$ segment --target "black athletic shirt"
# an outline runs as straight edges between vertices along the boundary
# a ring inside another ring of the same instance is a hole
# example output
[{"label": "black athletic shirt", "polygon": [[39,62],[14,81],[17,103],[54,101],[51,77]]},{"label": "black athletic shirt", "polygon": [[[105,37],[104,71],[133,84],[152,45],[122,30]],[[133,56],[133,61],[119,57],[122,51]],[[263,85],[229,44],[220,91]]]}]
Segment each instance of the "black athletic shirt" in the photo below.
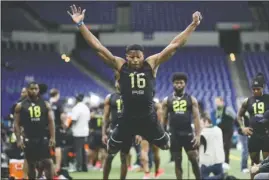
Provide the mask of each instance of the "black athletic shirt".
[{"label": "black athletic shirt", "polygon": [[177,131],[183,134],[188,134],[192,132],[192,126],[191,128],[192,118],[192,101],[191,96],[185,93],[181,98],[173,95],[170,95],[167,100],[168,109],[169,119],[169,125],[170,129]]},{"label": "black athletic shirt", "polygon": [[89,127],[90,129],[95,131],[103,129],[102,128],[103,120],[103,116],[101,111],[97,111],[94,116],[89,122]]},{"label": "black athletic shirt", "polygon": [[266,126],[262,122],[264,118],[264,114],[269,108],[269,94],[264,94],[260,97],[255,97],[253,96],[248,98],[247,101],[247,111],[248,111],[250,116],[249,120],[249,124],[253,129],[253,134],[259,134],[261,135],[266,133]]},{"label": "black athletic shirt", "polygon": [[51,107],[53,111],[54,114],[55,128],[58,129],[62,127],[61,116],[62,112],[63,114],[63,109],[62,104],[58,101],[59,102],[55,102],[51,103]]},{"label": "black athletic shirt", "polygon": [[24,129],[25,138],[26,137],[30,139],[33,138],[40,138],[47,137],[49,133],[48,130],[48,109],[44,100],[40,98],[35,102],[32,101],[28,98],[21,102],[22,107],[20,113],[20,118],[21,124]]},{"label": "black athletic shirt", "polygon": [[110,129],[114,129],[115,127],[118,123],[119,116],[121,115],[122,111],[122,102],[121,97],[119,93],[114,93],[110,95],[109,103],[110,105],[111,118],[111,122]]},{"label": "black athletic shirt", "polygon": [[153,100],[155,84],[155,78],[153,75],[153,71],[147,61],[144,61],[143,64],[142,68],[136,70],[134,69],[129,68],[128,64],[126,63],[123,65],[120,71],[120,77],[119,81],[121,89],[121,93],[123,102],[123,115],[126,115],[133,118],[129,118],[129,119],[141,117],[146,116],[150,114],[154,111],[154,104]]}]

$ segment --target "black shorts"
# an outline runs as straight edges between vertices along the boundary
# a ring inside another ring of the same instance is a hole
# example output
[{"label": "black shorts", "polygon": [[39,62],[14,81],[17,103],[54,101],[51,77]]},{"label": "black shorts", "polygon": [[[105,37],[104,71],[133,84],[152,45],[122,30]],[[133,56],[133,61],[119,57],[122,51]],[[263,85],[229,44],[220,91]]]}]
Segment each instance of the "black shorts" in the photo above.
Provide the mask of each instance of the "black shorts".
[{"label": "black shorts", "polygon": [[56,148],[61,147],[62,147],[66,144],[66,140],[65,139],[66,135],[65,131],[61,128],[56,128],[55,132],[56,138],[56,146],[55,146]]},{"label": "black shorts", "polygon": [[182,150],[182,148],[184,148],[186,152],[194,150],[196,150],[197,149],[193,147],[194,144],[190,141],[192,141],[194,137],[192,132],[188,133],[184,133],[184,134],[178,130],[171,130],[171,151],[174,152],[181,152]]},{"label": "black shorts", "polygon": [[31,139],[25,138],[24,141],[25,147],[24,151],[25,159],[28,161],[34,162],[39,161],[46,159],[52,158],[51,157],[49,143],[49,139],[47,138]]},{"label": "black shorts", "polygon": [[253,135],[249,137],[248,145],[248,149],[250,153],[253,152],[258,152],[262,151],[265,152],[269,152],[269,136],[263,136]]},{"label": "black shorts", "polygon": [[92,132],[91,132],[89,136],[89,147],[90,149],[95,150],[99,148],[106,148],[106,147],[102,142],[102,134],[101,130],[96,130]]},{"label": "black shorts", "polygon": [[156,113],[152,113],[151,115],[146,116],[142,118],[133,118],[131,119],[127,117],[129,116],[123,116],[121,121],[120,122],[113,131],[111,136],[110,137],[109,141],[108,146],[115,149],[116,148],[119,150],[125,151],[127,154],[127,151],[132,145],[133,140],[135,136],[136,135],[140,135],[150,143],[154,144],[159,147],[163,147],[163,146],[168,144],[169,140],[169,136],[164,130],[157,119],[157,117]]}]

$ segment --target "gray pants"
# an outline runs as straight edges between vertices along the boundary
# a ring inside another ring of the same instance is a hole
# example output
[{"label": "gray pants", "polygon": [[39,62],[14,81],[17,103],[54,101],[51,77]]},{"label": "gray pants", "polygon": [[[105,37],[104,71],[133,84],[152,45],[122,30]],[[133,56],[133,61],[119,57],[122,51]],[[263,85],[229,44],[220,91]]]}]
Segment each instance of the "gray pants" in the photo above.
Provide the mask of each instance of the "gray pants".
[{"label": "gray pants", "polygon": [[76,165],[77,171],[82,171],[83,169],[83,162],[85,158],[85,154],[84,145],[87,141],[87,137],[74,137],[74,149],[76,156]]},{"label": "gray pants", "polygon": [[258,173],[260,174],[256,174],[254,177],[254,180],[258,180],[269,179],[269,173]]}]

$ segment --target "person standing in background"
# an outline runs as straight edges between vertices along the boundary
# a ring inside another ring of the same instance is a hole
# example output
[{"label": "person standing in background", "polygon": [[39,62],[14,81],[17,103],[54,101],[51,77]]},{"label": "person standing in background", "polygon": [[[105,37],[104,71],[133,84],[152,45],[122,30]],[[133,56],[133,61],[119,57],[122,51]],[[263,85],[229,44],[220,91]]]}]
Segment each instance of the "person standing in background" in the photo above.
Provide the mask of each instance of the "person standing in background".
[{"label": "person standing in background", "polygon": [[80,94],[76,96],[76,98],[77,104],[73,107],[71,116],[72,120],[72,129],[74,140],[74,146],[76,157],[76,167],[78,172],[82,172],[83,170],[83,160],[87,157],[83,157],[85,156],[84,144],[87,143],[87,138],[89,135],[89,130],[88,125],[90,118],[90,110],[85,103],[82,102],[84,98],[84,94]]},{"label": "person standing in background", "polygon": [[55,122],[56,138],[55,155],[56,171],[57,172],[61,169],[62,157],[62,148],[64,144],[64,139],[63,139],[65,132],[65,128],[66,130],[65,124],[66,116],[63,110],[63,107],[61,103],[59,102],[60,98],[60,93],[58,89],[57,89],[54,88],[50,90],[50,97],[49,101],[51,105],[52,110],[54,115]]},{"label": "person standing in background", "polygon": [[[248,148],[248,136],[246,136],[243,134],[239,132],[239,139],[241,143],[242,147],[241,156],[241,171],[244,173],[249,173],[248,164],[248,159],[249,155]],[[249,125],[249,114],[247,111],[243,117],[244,122],[244,126],[248,127]],[[238,127],[241,125],[238,124],[234,124]],[[240,104],[244,103],[242,102],[244,101],[240,101]],[[237,121],[234,122],[237,123]],[[239,106],[238,109],[240,108]]]},{"label": "person standing in background", "polygon": [[236,119],[236,114],[232,107],[226,106],[222,97],[218,97],[215,99],[215,103],[217,108],[213,113],[214,117],[216,121],[216,125],[222,130],[223,135],[223,139],[225,156],[225,163],[222,165],[225,167],[223,168],[228,170],[230,168],[229,163],[229,155],[231,146],[231,142],[233,133],[233,126]]}]

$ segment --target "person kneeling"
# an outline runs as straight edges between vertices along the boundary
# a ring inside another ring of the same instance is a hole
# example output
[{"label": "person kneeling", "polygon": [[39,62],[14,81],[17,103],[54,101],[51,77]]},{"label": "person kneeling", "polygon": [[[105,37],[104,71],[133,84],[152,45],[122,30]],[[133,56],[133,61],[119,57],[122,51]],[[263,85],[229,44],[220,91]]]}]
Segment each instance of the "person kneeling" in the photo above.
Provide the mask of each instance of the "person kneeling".
[{"label": "person kneeling", "polygon": [[[203,128],[201,134],[201,144],[199,152],[202,179],[223,179],[224,175],[222,165],[224,162],[225,158],[223,146],[223,141],[222,132],[220,128],[216,126],[213,126],[210,118],[206,116],[202,118],[202,126]],[[211,172],[215,175],[213,176],[209,176]]]}]

